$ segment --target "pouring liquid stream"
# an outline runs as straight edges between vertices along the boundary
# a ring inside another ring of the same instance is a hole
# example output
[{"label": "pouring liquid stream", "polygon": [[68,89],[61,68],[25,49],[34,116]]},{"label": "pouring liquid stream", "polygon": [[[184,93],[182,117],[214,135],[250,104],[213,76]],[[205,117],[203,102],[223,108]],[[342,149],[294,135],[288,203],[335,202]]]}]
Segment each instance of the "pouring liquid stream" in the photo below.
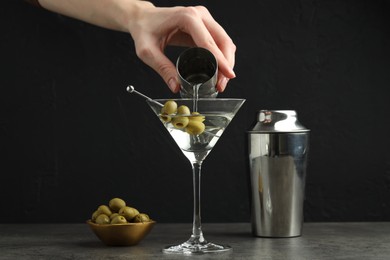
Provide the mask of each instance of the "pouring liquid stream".
[{"label": "pouring liquid stream", "polygon": [[193,87],[193,110],[194,112],[198,112],[198,104],[199,94],[199,90],[202,85],[202,83],[197,83],[199,84],[194,84]]},{"label": "pouring liquid stream", "polygon": [[[193,110],[194,112],[198,112],[198,104],[199,94],[199,90],[201,87],[203,83],[198,83],[193,85],[193,106]],[[193,136],[192,135],[192,140],[194,144],[198,144],[203,142],[203,140],[201,140],[201,137],[197,135]],[[206,133],[213,136],[220,137],[219,135],[206,131],[204,132]]]},{"label": "pouring liquid stream", "polygon": [[[199,90],[202,85],[202,83],[198,83],[193,85],[193,110],[194,112],[198,112],[198,104],[199,94]],[[195,143],[201,143],[199,136],[195,135],[197,136],[193,136],[192,141]]]}]

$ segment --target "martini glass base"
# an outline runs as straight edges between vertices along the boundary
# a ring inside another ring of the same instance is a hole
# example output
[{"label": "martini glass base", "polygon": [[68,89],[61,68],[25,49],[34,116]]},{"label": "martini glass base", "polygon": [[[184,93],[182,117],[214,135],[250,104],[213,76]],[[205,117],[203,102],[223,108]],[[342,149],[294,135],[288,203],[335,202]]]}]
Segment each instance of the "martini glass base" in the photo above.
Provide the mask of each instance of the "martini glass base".
[{"label": "martini glass base", "polygon": [[165,253],[178,254],[189,254],[187,255],[194,254],[215,253],[227,252],[232,250],[231,246],[225,245],[220,245],[208,242],[199,243],[195,243],[188,241],[178,245],[168,246],[163,249],[164,254]]}]

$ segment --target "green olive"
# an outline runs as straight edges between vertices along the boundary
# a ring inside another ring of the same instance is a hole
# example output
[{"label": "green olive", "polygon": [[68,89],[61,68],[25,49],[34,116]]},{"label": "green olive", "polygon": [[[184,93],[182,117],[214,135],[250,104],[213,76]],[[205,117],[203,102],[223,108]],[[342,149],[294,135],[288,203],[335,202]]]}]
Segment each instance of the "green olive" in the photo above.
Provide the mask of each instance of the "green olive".
[{"label": "green olive", "polygon": [[106,214],[104,215],[110,216],[112,213],[109,207],[105,205],[102,205],[98,207],[97,211],[101,214]]},{"label": "green olive", "polygon": [[127,221],[131,221],[135,216],[139,214],[139,211],[136,209],[132,207],[126,206],[124,207],[119,210],[119,214],[125,217]]},{"label": "green olive", "polygon": [[163,113],[169,114],[173,114],[176,113],[177,109],[177,103],[175,102],[176,101],[170,100],[166,102],[163,107],[161,111]]},{"label": "green olive", "polygon": [[205,128],[205,127],[204,123],[199,121],[194,120],[190,120],[185,129],[187,133],[189,133],[191,135],[199,135],[204,132]]},{"label": "green olive", "polygon": [[184,115],[189,115],[191,113],[189,108],[187,106],[183,105],[182,105],[178,107],[177,110],[177,114]]},{"label": "green olive", "polygon": [[122,208],[126,206],[126,202],[123,199],[119,198],[114,198],[109,201],[109,207],[113,212],[117,212]]},{"label": "green olive", "polygon": [[188,117],[184,117],[180,116],[178,117],[176,117],[172,118],[172,124],[173,124],[175,128],[177,128],[181,129],[186,127],[189,122],[189,121]]},{"label": "green olive", "polygon": [[125,217],[120,215],[118,215],[111,220],[111,224],[120,224],[127,223],[127,221]]},{"label": "green olive", "polygon": [[97,211],[93,212],[91,220],[94,221],[95,221],[99,214],[100,214],[99,211],[95,210]]},{"label": "green olive", "polygon": [[162,121],[167,123],[171,121],[172,118],[168,114],[164,112],[165,113],[161,113],[160,118]]},{"label": "green olive", "polygon": [[113,213],[113,214],[109,216],[111,221],[117,216],[119,216],[119,213]]},{"label": "green olive", "polygon": [[150,220],[149,216],[147,214],[141,213],[137,215],[136,215],[133,220],[133,222],[138,223],[149,222]]},{"label": "green olive", "polygon": [[191,120],[203,122],[205,120],[205,116],[204,116],[197,112],[192,112],[191,115],[193,116],[189,117],[190,122]]},{"label": "green olive", "polygon": [[101,214],[96,218],[95,223],[100,224],[108,224],[110,223],[110,219],[107,215],[103,214]]}]

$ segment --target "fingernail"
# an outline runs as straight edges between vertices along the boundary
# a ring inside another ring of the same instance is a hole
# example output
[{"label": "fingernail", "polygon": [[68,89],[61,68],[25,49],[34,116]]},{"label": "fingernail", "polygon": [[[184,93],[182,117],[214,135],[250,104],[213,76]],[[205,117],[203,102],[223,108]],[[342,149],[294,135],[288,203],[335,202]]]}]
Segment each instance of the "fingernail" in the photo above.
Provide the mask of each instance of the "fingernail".
[{"label": "fingernail", "polygon": [[229,79],[223,76],[222,76],[219,83],[220,92],[223,92],[224,91],[229,80]]},{"label": "fingernail", "polygon": [[179,87],[176,79],[175,78],[171,78],[170,80],[169,78],[168,85],[169,87],[172,92],[175,93],[179,90]]},{"label": "fingernail", "polygon": [[235,71],[234,73],[233,69],[231,69],[231,72],[233,76],[232,78],[235,78],[236,76]]}]

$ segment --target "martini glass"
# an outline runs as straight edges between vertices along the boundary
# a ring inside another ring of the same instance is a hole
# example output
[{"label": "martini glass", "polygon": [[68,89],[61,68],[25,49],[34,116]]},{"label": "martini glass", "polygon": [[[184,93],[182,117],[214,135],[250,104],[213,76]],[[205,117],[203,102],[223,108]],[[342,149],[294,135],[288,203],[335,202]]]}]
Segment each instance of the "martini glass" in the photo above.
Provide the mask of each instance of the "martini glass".
[{"label": "martini glass", "polygon": [[[192,165],[193,175],[193,193],[194,197],[193,214],[193,223],[192,234],[188,240],[183,243],[178,245],[168,246],[162,250],[166,253],[195,254],[230,251],[232,247],[225,245],[221,245],[209,242],[204,237],[201,225],[201,203],[200,199],[201,183],[201,166],[203,161],[211,151],[245,100],[241,99],[206,98],[204,99],[150,99],[147,102],[154,112],[160,119],[163,124],[189,161]],[[168,100],[175,102],[178,107],[183,105],[189,108],[192,112],[185,114],[181,114],[174,112],[169,114],[165,113],[162,107]],[[182,125],[177,122],[184,122]],[[198,123],[190,123],[196,121]]]}]

